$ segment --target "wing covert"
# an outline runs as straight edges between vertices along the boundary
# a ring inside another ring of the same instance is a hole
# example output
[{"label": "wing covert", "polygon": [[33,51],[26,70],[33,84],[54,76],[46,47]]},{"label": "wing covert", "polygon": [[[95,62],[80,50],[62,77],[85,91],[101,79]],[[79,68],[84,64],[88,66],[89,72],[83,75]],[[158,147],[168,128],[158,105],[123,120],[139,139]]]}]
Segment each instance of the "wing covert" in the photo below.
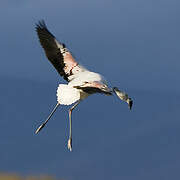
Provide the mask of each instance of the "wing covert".
[{"label": "wing covert", "polygon": [[57,41],[54,35],[48,30],[46,25],[44,21],[40,21],[37,25],[36,23],[36,31],[38,35],[40,43],[42,46],[44,50],[47,57],[57,71],[65,80],[70,81],[68,77],[77,73],[83,71],[83,69],[75,60],[64,44]]}]

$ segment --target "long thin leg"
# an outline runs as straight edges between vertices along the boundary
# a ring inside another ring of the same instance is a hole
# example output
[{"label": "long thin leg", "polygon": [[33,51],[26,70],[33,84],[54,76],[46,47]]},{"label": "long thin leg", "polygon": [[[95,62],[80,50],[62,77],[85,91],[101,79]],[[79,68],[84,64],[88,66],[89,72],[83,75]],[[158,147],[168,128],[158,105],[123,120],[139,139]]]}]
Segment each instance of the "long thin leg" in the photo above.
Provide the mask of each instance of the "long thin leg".
[{"label": "long thin leg", "polygon": [[37,134],[41,129],[42,131],[42,129],[47,123],[54,113],[59,105],[61,104],[57,103],[53,110],[48,117],[44,123],[39,126],[39,129],[38,127],[35,133]]},{"label": "long thin leg", "polygon": [[77,103],[72,106],[69,110],[69,128],[70,126],[69,133],[68,147],[68,148],[71,152],[72,150],[72,112],[75,107],[81,102],[79,100]]}]

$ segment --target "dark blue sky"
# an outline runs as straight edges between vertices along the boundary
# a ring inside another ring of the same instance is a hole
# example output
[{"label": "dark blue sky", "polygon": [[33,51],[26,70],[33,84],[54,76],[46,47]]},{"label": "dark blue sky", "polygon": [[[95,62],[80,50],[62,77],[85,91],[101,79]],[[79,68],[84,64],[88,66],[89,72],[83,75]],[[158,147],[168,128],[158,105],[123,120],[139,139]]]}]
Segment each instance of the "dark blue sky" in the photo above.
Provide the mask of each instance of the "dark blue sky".
[{"label": "dark blue sky", "polygon": [[138,0],[108,1],[104,0],[96,1],[94,0],[86,2],[82,0],[72,1],[74,0],[62,1],[55,0],[49,1],[40,0],[42,1],[31,1],[27,2],[21,1],[14,2],[10,1],[5,1],[1,5],[0,17],[1,25],[0,43],[1,47],[1,51],[0,58],[2,59],[0,75],[34,80],[39,81],[56,81],[58,76],[54,71],[47,61],[39,44],[34,30],[35,24],[38,20],[44,19],[50,29],[56,36],[60,40],[66,43],[69,48],[81,63],[93,70],[101,73],[114,84],[118,85],[123,88],[141,89],[166,90],[178,91],[180,88],[178,81],[180,65],[179,61],[180,55],[179,51],[180,41],[180,29],[179,20],[180,14],[179,7],[180,3],[175,0],[167,0],[163,1],[157,0],[148,1]]},{"label": "dark blue sky", "polygon": [[[26,175],[33,174],[49,174],[71,180],[109,179],[138,180],[179,179],[180,155],[179,157],[180,147],[179,141],[180,137],[179,129],[180,85],[179,81],[180,73],[180,26],[179,22],[180,12],[180,2],[176,0],[155,0],[147,1],[141,0],[101,1],[92,0],[86,2],[82,0],[60,0],[17,1],[3,0],[0,7],[0,45],[1,49],[0,62],[1,99],[0,104],[0,172],[13,172]],[[127,105],[114,98],[95,95],[82,102],[73,115],[73,152],[69,153],[66,146],[68,135],[68,108],[64,106],[58,110],[47,127],[38,136],[34,136],[34,131],[50,112],[56,102],[56,90],[58,83],[64,83],[45,57],[44,53],[38,41],[34,25],[41,19],[45,20],[49,29],[58,39],[66,44],[80,63],[89,69],[103,74],[110,83],[128,92],[134,100],[134,106],[132,112],[128,110]]]}]

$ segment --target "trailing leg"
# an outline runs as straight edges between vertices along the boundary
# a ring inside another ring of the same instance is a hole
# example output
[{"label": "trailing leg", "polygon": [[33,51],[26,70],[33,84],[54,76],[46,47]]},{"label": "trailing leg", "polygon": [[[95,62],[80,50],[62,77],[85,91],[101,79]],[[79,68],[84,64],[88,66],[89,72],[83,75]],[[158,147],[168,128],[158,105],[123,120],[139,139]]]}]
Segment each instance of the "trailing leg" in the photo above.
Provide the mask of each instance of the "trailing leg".
[{"label": "trailing leg", "polygon": [[69,150],[72,151],[72,112],[74,108],[75,110],[75,108],[80,102],[79,100],[77,103],[72,106],[69,110],[69,126],[70,130],[69,128],[69,134],[68,147]]}]

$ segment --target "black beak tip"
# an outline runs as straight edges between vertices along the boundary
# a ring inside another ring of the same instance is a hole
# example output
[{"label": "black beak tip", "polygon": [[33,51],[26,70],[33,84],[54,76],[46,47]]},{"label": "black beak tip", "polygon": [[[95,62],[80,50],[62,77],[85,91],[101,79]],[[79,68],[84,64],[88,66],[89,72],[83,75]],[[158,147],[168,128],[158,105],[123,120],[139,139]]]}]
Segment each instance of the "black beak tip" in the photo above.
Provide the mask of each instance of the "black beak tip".
[{"label": "black beak tip", "polygon": [[130,98],[129,104],[128,104],[130,111],[132,108],[133,102]]}]

